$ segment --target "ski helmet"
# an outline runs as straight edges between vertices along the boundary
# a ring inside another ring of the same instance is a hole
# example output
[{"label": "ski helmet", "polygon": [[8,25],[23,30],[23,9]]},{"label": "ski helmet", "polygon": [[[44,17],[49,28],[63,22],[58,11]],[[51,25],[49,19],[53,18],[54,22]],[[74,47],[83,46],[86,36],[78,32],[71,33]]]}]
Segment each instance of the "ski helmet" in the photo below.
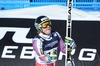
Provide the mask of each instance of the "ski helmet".
[{"label": "ski helmet", "polygon": [[46,16],[40,16],[36,18],[35,22],[34,26],[35,24],[35,28],[36,28],[38,32],[42,32],[42,29],[43,25],[42,24],[46,22],[49,22],[51,25],[51,23],[50,19]]}]

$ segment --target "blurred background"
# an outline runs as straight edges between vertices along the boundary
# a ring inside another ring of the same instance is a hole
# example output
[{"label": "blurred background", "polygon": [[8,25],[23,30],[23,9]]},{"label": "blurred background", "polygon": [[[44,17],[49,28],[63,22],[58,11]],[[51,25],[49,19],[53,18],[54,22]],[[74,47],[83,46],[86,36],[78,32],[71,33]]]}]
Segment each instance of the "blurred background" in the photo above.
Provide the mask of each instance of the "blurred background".
[{"label": "blurred background", "polygon": [[[0,10],[4,10],[15,9],[21,8],[34,7],[41,6],[50,5],[57,4],[55,5],[67,6],[67,0],[0,0]],[[75,8],[87,11],[100,11],[100,0],[74,0],[73,4],[73,8]]]}]

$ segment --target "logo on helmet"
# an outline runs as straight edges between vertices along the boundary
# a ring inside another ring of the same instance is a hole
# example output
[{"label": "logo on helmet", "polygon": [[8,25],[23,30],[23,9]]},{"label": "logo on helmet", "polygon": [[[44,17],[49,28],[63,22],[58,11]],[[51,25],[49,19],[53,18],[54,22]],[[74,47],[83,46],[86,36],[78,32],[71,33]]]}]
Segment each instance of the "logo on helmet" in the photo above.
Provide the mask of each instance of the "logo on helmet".
[{"label": "logo on helmet", "polygon": [[40,20],[43,21],[48,20],[48,18],[46,17],[44,17]]}]

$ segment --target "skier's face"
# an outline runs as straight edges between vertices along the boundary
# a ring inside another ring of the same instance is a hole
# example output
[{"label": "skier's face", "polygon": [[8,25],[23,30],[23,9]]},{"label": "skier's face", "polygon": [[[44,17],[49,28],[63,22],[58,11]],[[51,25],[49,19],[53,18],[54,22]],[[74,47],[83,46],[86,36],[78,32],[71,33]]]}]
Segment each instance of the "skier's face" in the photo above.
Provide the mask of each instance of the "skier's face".
[{"label": "skier's face", "polygon": [[51,23],[47,22],[42,25],[43,27],[42,28],[42,32],[48,35],[51,33]]}]

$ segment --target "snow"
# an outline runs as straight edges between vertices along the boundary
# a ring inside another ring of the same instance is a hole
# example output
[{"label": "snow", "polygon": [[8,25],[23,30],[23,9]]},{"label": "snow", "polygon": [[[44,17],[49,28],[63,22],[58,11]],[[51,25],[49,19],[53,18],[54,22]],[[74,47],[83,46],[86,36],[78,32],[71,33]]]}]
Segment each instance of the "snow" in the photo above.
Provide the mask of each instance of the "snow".
[{"label": "snow", "polygon": [[[26,8],[19,9],[5,10],[0,10],[0,18],[21,18],[34,19],[39,16],[42,15],[48,16],[50,19],[59,20],[67,20],[67,7],[58,5],[49,5],[47,6],[34,7]],[[91,20],[94,21],[92,20],[100,21],[100,12],[88,12],[73,8],[72,11],[72,20]]]}]

